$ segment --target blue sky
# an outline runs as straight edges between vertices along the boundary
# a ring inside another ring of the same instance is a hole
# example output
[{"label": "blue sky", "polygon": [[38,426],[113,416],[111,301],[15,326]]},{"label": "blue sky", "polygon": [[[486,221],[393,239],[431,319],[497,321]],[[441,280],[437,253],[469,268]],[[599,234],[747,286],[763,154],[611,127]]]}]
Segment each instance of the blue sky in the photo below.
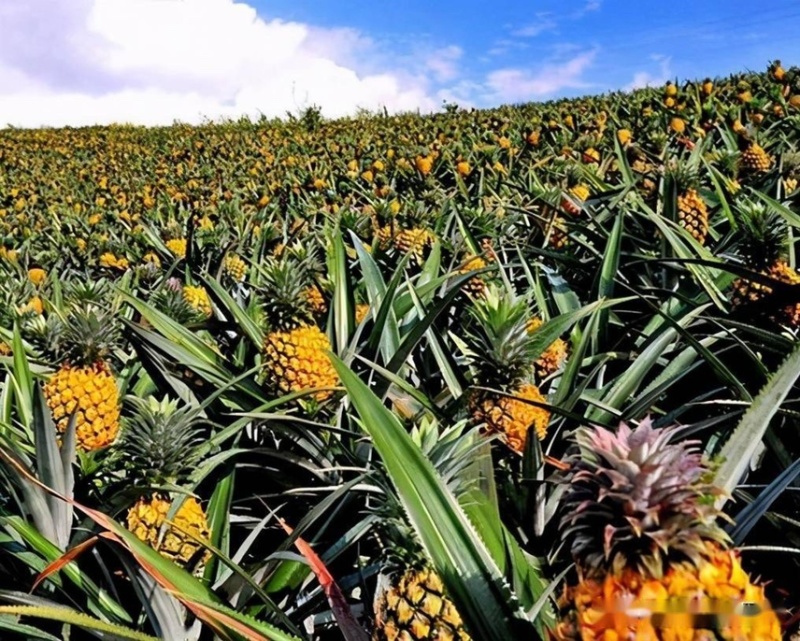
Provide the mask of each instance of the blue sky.
[{"label": "blue sky", "polygon": [[758,4],[748,0],[676,0],[669,2],[618,0],[404,0],[392,3],[379,0],[89,0],[0,0],[0,125],[31,126],[119,123],[164,124],[250,116],[282,117],[316,104],[328,118],[349,115],[361,109],[432,112],[447,102],[483,107],[661,84],[670,79],[714,77],[742,70],[764,70],[771,59],[780,58],[786,66],[800,65],[800,43],[794,27],[800,23],[800,2]]},{"label": "blue sky", "polygon": [[800,41],[791,25],[800,23],[800,2],[758,3],[742,0],[677,0],[670,2],[619,0],[541,0],[534,2],[515,0],[440,0],[436,2],[413,0],[392,3],[373,1],[332,2],[325,0],[255,0],[255,6],[264,17],[292,20],[328,27],[353,28],[375,40],[384,50],[405,56],[419,47],[423,53],[451,46],[461,49],[458,80],[479,83],[497,69],[515,69],[533,78],[546,67],[559,68],[582,55],[589,56],[576,75],[579,87],[567,86],[554,90],[553,95],[570,95],[629,87],[634,82],[722,75],[745,69],[763,70],[771,59],[778,58],[789,64],[800,64]]}]

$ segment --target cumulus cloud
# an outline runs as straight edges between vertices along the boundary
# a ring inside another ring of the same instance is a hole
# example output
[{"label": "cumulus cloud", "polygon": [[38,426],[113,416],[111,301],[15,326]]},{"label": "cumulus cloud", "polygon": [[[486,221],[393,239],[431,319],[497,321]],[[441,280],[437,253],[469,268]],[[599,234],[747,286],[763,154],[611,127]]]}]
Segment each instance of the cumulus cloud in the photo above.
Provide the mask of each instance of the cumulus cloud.
[{"label": "cumulus cloud", "polygon": [[0,125],[28,126],[125,122],[160,124],[178,120],[194,122],[209,118],[268,115],[277,117],[315,104],[321,106],[325,115],[333,117],[354,113],[358,108],[433,111],[440,105],[443,88],[439,84],[457,79],[462,51],[456,46],[436,50],[416,69],[373,68],[360,61],[380,58],[377,42],[352,29],[329,29],[261,17],[251,5],[233,0],[30,0],[0,3],[0,20],[5,35],[0,41]]},{"label": "cumulus cloud", "polygon": [[573,57],[565,61],[548,63],[536,72],[515,68],[500,69],[489,74],[486,83],[490,93],[490,99],[506,103],[519,102],[548,97],[563,89],[588,87],[589,85],[582,79],[584,72],[593,64],[598,52],[596,48]]},{"label": "cumulus cloud", "polygon": [[649,71],[640,71],[635,73],[633,79],[626,88],[626,90],[633,90],[650,86],[659,86],[665,84],[672,76],[670,65],[671,58],[661,55],[656,54],[651,56],[651,59],[658,64],[658,71],[654,73]]}]

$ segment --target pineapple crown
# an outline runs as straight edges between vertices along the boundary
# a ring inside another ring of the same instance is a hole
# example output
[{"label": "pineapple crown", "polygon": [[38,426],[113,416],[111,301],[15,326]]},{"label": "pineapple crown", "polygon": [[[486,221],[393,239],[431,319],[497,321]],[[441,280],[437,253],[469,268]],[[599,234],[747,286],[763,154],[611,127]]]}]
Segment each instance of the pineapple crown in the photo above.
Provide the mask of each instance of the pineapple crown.
[{"label": "pineapple crown", "polygon": [[788,249],[789,237],[787,224],[784,218],[775,210],[760,202],[749,200],[740,200],[734,212],[742,234],[739,250],[748,265],[760,270],[766,268],[779,259],[785,256]]},{"label": "pineapple crown", "polygon": [[628,568],[659,579],[670,561],[687,561],[699,564],[713,542],[725,545],[728,537],[715,521],[720,514],[710,498],[720,492],[706,481],[708,471],[695,441],[672,441],[682,428],[675,426],[655,429],[648,417],[633,429],[622,422],[616,433],[600,427],[584,430],[577,437],[582,453],[572,458],[569,484],[563,503],[562,532],[579,566],[587,573],[619,573]]},{"label": "pineapple crown", "polygon": [[503,386],[512,387],[523,379],[532,369],[534,340],[527,326],[531,315],[527,300],[509,293],[498,286],[490,285],[482,298],[474,300],[469,311],[473,322],[467,336],[467,341],[472,353],[472,363],[475,370],[477,383],[499,382]]},{"label": "pineapple crown", "polygon": [[177,400],[129,397],[125,400],[133,412],[126,419],[124,429],[116,448],[124,466],[133,473],[129,476],[133,481],[153,485],[167,482],[176,484],[181,482],[201,457],[199,446],[203,441],[199,427],[206,421],[200,415],[199,408],[190,406],[180,407]]},{"label": "pineapple crown", "polygon": [[36,317],[29,319],[23,327],[24,334],[46,355],[57,361],[66,362],[78,366],[92,365],[107,359],[120,340],[120,328],[113,313],[92,303],[76,304],[59,313],[50,315],[46,318]]},{"label": "pineapple crown", "polygon": [[313,282],[312,276],[316,258],[315,254],[299,254],[293,251],[287,251],[279,257],[270,257],[261,264],[261,291],[262,309],[272,329],[287,329],[304,322],[310,322],[313,317],[313,312],[305,293],[306,288]]}]

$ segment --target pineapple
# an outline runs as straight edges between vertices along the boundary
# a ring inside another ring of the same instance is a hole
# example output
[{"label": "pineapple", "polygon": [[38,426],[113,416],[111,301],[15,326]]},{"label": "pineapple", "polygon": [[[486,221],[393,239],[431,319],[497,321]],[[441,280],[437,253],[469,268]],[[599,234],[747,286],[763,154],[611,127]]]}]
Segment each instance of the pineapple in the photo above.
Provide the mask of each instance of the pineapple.
[{"label": "pineapple", "polygon": [[[776,212],[757,202],[742,202],[737,213],[743,235],[740,251],[748,268],[763,275],[788,285],[800,285],[800,274],[788,264],[788,230],[785,220]],[[734,308],[758,303],[767,297],[773,295],[773,287],[742,277],[734,282],[731,303]],[[795,329],[800,327],[800,303],[796,300],[787,300],[785,306],[781,303],[779,310],[769,305],[768,312],[775,321],[785,323]]]},{"label": "pineapple", "polygon": [[175,238],[168,240],[165,244],[167,248],[176,258],[181,259],[186,256],[187,248],[187,243],[186,239],[182,238]]},{"label": "pineapple", "polygon": [[[542,354],[535,362],[536,374],[539,379],[543,379],[559,370],[563,365],[567,358],[568,354],[568,345],[563,339],[557,338]],[[540,317],[534,317],[529,320],[526,327],[529,332],[534,332],[545,323]]]},{"label": "pineapple", "polygon": [[67,313],[63,322],[53,321],[58,324],[48,336],[45,350],[62,363],[45,385],[44,394],[59,432],[65,432],[74,414],[77,446],[84,451],[92,451],[106,447],[113,443],[118,434],[120,422],[119,396],[116,381],[107,360],[117,340],[117,327],[112,321],[113,316],[90,303],[76,306]]},{"label": "pineapple", "polygon": [[[453,601],[448,597],[442,578],[437,574],[405,518],[406,513],[391,483],[387,477],[380,482],[385,488],[381,501],[372,508],[379,519],[377,530],[383,552],[383,569],[379,578],[373,604],[376,619],[371,641],[467,641],[471,638]],[[454,438],[473,447],[479,440],[479,435],[473,430],[466,433],[463,421],[447,431],[435,421],[424,418],[410,430],[412,437],[443,478],[447,478],[450,490],[458,497],[473,487],[467,471],[471,447],[460,448],[456,451],[441,444]]]},{"label": "pineapple", "polygon": [[[180,565],[188,565],[198,554],[204,548],[196,539],[209,541],[210,534],[207,516],[199,502],[193,497],[185,498],[172,519],[167,518],[173,502],[157,494],[151,496],[140,498],[134,506],[129,509],[126,519],[127,528],[142,541],[148,544],[166,558]],[[210,560],[210,552],[206,551],[203,557],[203,562]]]},{"label": "pineapple", "polygon": [[763,588],[751,582],[734,551],[728,549],[728,538],[717,522],[719,515],[711,499],[719,490],[705,482],[709,472],[695,441],[672,442],[681,429],[675,426],[657,430],[647,418],[634,428],[622,423],[616,433],[599,427],[582,431],[577,438],[582,452],[571,459],[569,484],[563,501],[562,534],[576,562],[577,581],[566,588],[560,604],[568,613],[556,632],[559,639],[716,639],[711,628],[721,628],[722,638],[780,640],[780,627],[776,615],[770,609],[744,621],[735,616],[710,623],[707,619],[728,605],[731,613],[743,601],[766,603]]},{"label": "pineapple", "polygon": [[[264,310],[271,329],[264,340],[264,369],[268,384],[276,393],[287,394],[314,388],[330,388],[337,385],[338,377],[326,353],[332,349],[329,337],[313,322],[314,302],[307,294],[310,278],[308,274],[309,264],[307,260],[299,260],[291,253],[279,260],[272,258],[264,268],[265,286],[263,290]],[[311,396],[317,402],[325,401],[333,395],[332,389],[321,389]]]},{"label": "pineapple", "polygon": [[753,141],[748,141],[744,136],[742,143],[743,147],[740,159],[740,168],[742,172],[750,174],[758,174],[768,172],[772,164],[772,159],[762,147]]},{"label": "pineapple", "polygon": [[[148,488],[159,486],[173,486],[184,481],[201,459],[201,447],[205,442],[200,429],[201,424],[200,411],[193,407],[179,407],[176,400],[141,399],[132,396],[127,400],[133,411],[127,419],[115,452],[117,459],[113,464],[126,470],[135,487],[139,488],[141,496],[127,512],[126,525],[131,532],[166,558],[182,566],[190,566],[196,561],[196,571],[210,558],[210,552],[205,551],[200,541],[208,541],[210,537],[208,519],[199,502],[192,496],[170,496],[162,492],[151,493]],[[169,517],[170,510],[178,500],[180,504],[173,516]]]},{"label": "pineapple", "polygon": [[[484,269],[487,265],[485,260],[479,256],[472,256],[467,258],[463,265],[458,271],[459,274],[467,274],[471,272]],[[472,278],[465,284],[464,288],[471,296],[480,296],[484,293],[486,286],[486,281],[479,275]]]},{"label": "pineapple", "polygon": [[213,309],[211,301],[205,288],[201,286],[184,285],[182,290],[185,301],[198,316],[203,319],[208,318],[212,315]]},{"label": "pineapple", "polygon": [[468,641],[470,637],[465,630],[460,616],[453,603],[447,597],[440,577],[430,569],[423,567],[421,569],[409,568],[378,593],[376,605],[376,626],[372,637],[372,641],[413,641],[417,640],[444,641]]},{"label": "pineapple", "polygon": [[476,423],[484,426],[490,432],[500,434],[513,451],[522,453],[531,427],[541,441],[546,435],[550,412],[536,404],[546,404],[546,399],[537,386],[530,380],[534,369],[534,359],[531,351],[534,345],[533,336],[528,330],[529,312],[527,302],[523,299],[514,297],[489,285],[482,299],[475,299],[471,310],[474,329],[467,335],[476,388],[468,396],[469,411]]},{"label": "pineapple", "polygon": [[701,245],[705,244],[709,228],[709,218],[707,206],[697,189],[698,183],[697,165],[693,163],[678,163],[673,164],[668,173],[675,185],[677,195],[675,206],[678,223]]},{"label": "pineapple", "polygon": [[705,202],[695,189],[691,188],[678,195],[677,200],[678,219],[681,226],[689,232],[701,245],[705,243],[709,227],[707,206]]},{"label": "pineapple", "polygon": [[356,306],[355,314],[355,318],[356,324],[361,324],[366,319],[370,312],[370,305],[367,303],[361,303]]},{"label": "pineapple", "polygon": [[402,229],[394,236],[393,241],[394,246],[401,254],[410,254],[415,257],[420,262],[424,255],[425,249],[433,243],[434,237],[432,233],[425,229],[421,228]]},{"label": "pineapple", "polygon": [[239,283],[244,281],[247,274],[247,265],[241,257],[235,254],[227,254],[223,263],[224,274],[231,280],[236,283]]}]

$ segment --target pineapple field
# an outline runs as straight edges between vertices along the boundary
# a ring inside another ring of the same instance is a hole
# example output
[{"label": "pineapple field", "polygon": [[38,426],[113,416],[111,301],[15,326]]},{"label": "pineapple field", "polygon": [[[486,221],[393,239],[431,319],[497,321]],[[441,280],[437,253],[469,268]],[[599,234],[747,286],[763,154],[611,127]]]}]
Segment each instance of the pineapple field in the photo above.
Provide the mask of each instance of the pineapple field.
[{"label": "pineapple field", "polygon": [[765,71],[582,98],[477,110],[447,104],[438,115],[370,114],[328,121],[313,107],[284,120],[242,121],[150,128],[128,126],[0,131],[0,639],[452,641],[567,640],[776,640],[800,634],[800,454],[800,69],[774,62]]}]

